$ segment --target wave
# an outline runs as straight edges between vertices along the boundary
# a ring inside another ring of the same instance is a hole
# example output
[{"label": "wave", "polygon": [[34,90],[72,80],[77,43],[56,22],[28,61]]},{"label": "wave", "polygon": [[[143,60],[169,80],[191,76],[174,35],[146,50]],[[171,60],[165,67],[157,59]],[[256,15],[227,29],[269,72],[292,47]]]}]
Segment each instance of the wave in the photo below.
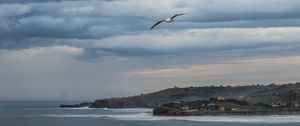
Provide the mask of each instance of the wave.
[{"label": "wave", "polygon": [[77,118],[75,117],[80,118],[108,118],[120,120],[153,120],[156,118],[153,118],[152,114],[148,113],[138,113],[134,114],[77,114],[79,115],[71,114],[66,114],[62,115],[58,114],[50,114],[42,116],[44,117],[56,117],[73,118]]},{"label": "wave", "polygon": [[93,109],[95,108],[84,107],[70,108],[66,108],[54,107],[51,107],[47,108],[23,108],[21,109],[28,110],[73,110],[88,109]]},{"label": "wave", "polygon": [[151,113],[138,113],[134,114],[89,114],[75,115],[69,114],[61,115],[55,114],[43,115],[46,117],[53,117],[57,118],[61,117],[68,118],[105,118],[118,120],[133,121],[151,121],[170,120],[193,121],[196,122],[226,122],[231,123],[229,122],[246,123],[283,123],[300,122],[300,116],[286,116],[282,115],[274,116],[193,116],[179,117],[159,116],[154,116],[153,117]]},{"label": "wave", "polygon": [[144,108],[129,108],[123,109],[125,108],[119,109],[105,108],[102,109],[108,111],[123,112],[128,112],[143,113],[152,113],[152,110],[154,109]]},{"label": "wave", "polygon": [[165,117],[163,118],[178,120],[192,121],[203,122],[226,122],[231,123],[229,122],[244,123],[287,123],[296,122],[300,122],[300,116],[287,116],[279,115],[277,116],[200,116],[182,117]]},{"label": "wave", "polygon": [[[144,108],[140,108],[120,109],[102,108],[98,108],[96,109],[101,110],[99,114],[66,114],[53,114],[43,115],[43,117],[64,118],[100,118],[117,120],[134,121],[149,121],[170,120],[188,121],[201,122],[226,122],[231,123],[229,122],[246,123],[283,123],[300,122],[300,115],[284,115],[262,116],[153,116],[152,113],[152,109]],[[77,109],[92,109],[91,108],[84,108],[74,108]]]},{"label": "wave", "polygon": [[94,110],[92,109],[107,111],[121,112],[125,112],[140,113],[151,113],[153,109],[147,108],[119,108],[121,109],[115,108],[95,108],[83,107],[79,107],[77,108],[46,108],[49,109],[59,109],[63,110],[61,109],[72,110],[80,110],[84,109],[83,110],[85,109],[90,110],[88,109]]}]

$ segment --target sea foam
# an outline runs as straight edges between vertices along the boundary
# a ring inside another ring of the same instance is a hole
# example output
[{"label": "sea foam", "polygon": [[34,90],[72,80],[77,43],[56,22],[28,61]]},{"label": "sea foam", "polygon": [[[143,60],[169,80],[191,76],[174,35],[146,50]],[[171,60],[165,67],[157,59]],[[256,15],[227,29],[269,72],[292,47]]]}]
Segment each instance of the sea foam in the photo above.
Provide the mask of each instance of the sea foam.
[{"label": "sea foam", "polygon": [[101,111],[106,111],[105,115],[102,113],[96,114],[53,114],[43,115],[43,117],[64,118],[99,118],[116,120],[133,121],[149,121],[168,120],[180,120],[184,121],[205,122],[230,122],[251,123],[283,123],[300,122],[300,116],[298,115],[284,115],[262,116],[153,116],[151,112],[151,109],[104,109]]}]

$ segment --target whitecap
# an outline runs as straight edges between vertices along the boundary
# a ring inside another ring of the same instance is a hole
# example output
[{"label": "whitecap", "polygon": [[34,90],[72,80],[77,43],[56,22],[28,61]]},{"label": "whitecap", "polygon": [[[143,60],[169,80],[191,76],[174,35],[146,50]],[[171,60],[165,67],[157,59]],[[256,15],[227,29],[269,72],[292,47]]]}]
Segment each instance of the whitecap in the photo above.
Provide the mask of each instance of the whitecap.
[{"label": "whitecap", "polygon": [[152,110],[154,109],[144,108],[128,108],[124,109],[124,108],[119,109],[113,108],[104,108],[106,109],[102,109],[108,111],[123,112],[127,112],[138,113],[152,113]]},{"label": "whitecap", "polygon": [[158,117],[167,120],[180,120],[186,121],[205,122],[228,122],[247,123],[287,123],[296,122],[300,122],[300,116],[289,116],[280,115],[276,116],[195,116],[177,117],[168,117],[164,116]]},{"label": "whitecap", "polygon": [[152,114],[148,113],[137,113],[135,114],[51,114],[43,115],[43,117],[53,117],[57,118],[61,117],[66,118],[108,118],[120,120],[151,120],[152,116],[153,118]]},{"label": "whitecap", "polygon": [[288,123],[295,122],[299,123],[300,121],[300,116],[298,115],[283,115],[263,116],[154,116],[150,113],[146,112],[147,113],[142,112],[144,113],[116,114],[64,114],[58,115],[60,114],[54,114],[44,115],[44,117],[53,117],[57,118],[61,117],[68,118],[105,118],[117,120],[130,121],[150,121],[169,120],[179,120],[183,121],[204,122],[212,122],[243,123]]}]

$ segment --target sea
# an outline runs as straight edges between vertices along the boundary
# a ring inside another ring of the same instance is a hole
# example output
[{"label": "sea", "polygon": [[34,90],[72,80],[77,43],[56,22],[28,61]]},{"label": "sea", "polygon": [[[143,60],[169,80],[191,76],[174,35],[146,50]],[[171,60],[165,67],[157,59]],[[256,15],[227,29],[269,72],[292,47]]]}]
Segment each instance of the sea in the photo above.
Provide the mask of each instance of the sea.
[{"label": "sea", "polygon": [[68,108],[59,108],[59,104],[72,104],[82,102],[80,101],[0,101],[0,126],[300,126],[300,116],[295,115],[265,116],[201,116],[179,117],[153,116],[152,113],[152,109],[143,108],[121,109],[115,109],[101,108],[97,109],[85,108],[76,108],[72,109]]}]

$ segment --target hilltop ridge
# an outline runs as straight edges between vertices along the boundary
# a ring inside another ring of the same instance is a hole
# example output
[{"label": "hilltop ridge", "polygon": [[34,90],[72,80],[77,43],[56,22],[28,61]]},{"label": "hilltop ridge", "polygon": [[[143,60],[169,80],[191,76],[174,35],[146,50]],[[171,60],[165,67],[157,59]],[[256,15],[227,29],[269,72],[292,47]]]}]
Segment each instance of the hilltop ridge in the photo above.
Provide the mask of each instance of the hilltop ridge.
[{"label": "hilltop ridge", "polygon": [[119,98],[99,99],[94,101],[93,103],[88,106],[91,108],[153,108],[168,103],[183,101],[188,101],[207,100],[212,97],[222,96],[229,99],[246,100],[250,102],[259,103],[271,104],[272,103],[281,101],[285,102],[294,101],[300,101],[300,83],[296,83],[292,84],[286,84],[278,85],[274,84],[264,85],[258,85],[236,86],[213,86],[193,87],[177,88],[179,87],[170,88],[156,92],[147,94],[143,94],[136,96],[127,97]]}]

